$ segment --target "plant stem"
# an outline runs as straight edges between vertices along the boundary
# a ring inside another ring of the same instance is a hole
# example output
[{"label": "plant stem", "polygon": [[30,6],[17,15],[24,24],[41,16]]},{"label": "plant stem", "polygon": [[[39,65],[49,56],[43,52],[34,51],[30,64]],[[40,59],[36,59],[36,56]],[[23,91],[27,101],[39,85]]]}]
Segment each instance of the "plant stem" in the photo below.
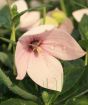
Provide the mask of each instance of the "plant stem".
[{"label": "plant stem", "polygon": [[34,95],[32,95],[32,94],[27,92],[16,85],[12,83],[12,82],[8,76],[6,76],[6,75],[0,68],[0,80],[3,84],[9,88],[9,90],[16,94],[25,99],[29,99],[35,101],[37,101],[38,98]]},{"label": "plant stem", "polygon": [[[11,35],[10,40],[11,41],[15,42],[16,41],[15,34],[15,29],[16,31],[15,27],[14,22],[12,26],[12,31]],[[15,52],[15,48],[11,42],[10,44],[9,42],[8,51],[12,50],[10,49],[13,48],[13,56]],[[14,64],[13,67],[13,74],[16,75],[16,72]]]},{"label": "plant stem", "polygon": [[[12,30],[10,40],[14,41],[15,42],[16,41],[15,36],[15,25],[13,23],[12,28]],[[11,50],[12,46],[12,43],[9,43],[8,50]]]},{"label": "plant stem", "polygon": [[85,66],[87,66],[88,62],[88,50],[85,56]]},{"label": "plant stem", "polygon": [[[10,39],[11,40],[15,42],[16,37],[15,39],[16,36],[15,35],[15,30],[16,32],[14,21],[12,24],[12,30],[11,34]],[[13,14],[11,8],[10,4],[11,6],[11,1],[10,0],[6,0],[8,5],[11,17],[12,20],[13,18]],[[12,43],[9,43],[8,50],[11,50],[12,46]]]},{"label": "plant stem", "polygon": [[5,38],[4,37],[0,37],[0,40],[4,41],[8,43],[13,43],[11,44],[16,45],[16,42],[13,41]]},{"label": "plant stem", "polygon": [[43,24],[45,24],[46,18],[46,7],[43,7]]},{"label": "plant stem", "polygon": [[86,90],[85,90],[79,94],[74,97],[75,98],[81,97],[82,96],[87,93],[88,93],[88,89]]},{"label": "plant stem", "polygon": [[60,4],[61,8],[66,15],[67,15],[67,12],[66,7],[64,1],[65,0],[60,0]]},{"label": "plant stem", "polygon": [[72,1],[74,4],[78,6],[83,8],[87,8],[88,7],[84,5],[79,3],[80,2]]}]

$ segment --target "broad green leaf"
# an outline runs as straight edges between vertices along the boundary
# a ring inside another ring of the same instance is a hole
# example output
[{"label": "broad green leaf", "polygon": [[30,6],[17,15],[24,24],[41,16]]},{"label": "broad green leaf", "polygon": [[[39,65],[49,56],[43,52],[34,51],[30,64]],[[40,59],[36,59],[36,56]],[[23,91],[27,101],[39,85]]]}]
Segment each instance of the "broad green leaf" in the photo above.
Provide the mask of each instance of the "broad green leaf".
[{"label": "broad green leaf", "polygon": [[82,37],[82,39],[88,40],[88,15],[84,15],[80,23],[79,24],[79,30]]},{"label": "broad green leaf", "polygon": [[9,29],[11,26],[11,18],[9,8],[10,7],[7,6],[3,7],[0,11],[0,27],[3,27]]},{"label": "broad green leaf", "polygon": [[[78,88],[77,86],[78,90],[77,95],[83,92],[84,92],[84,95],[87,89],[88,91],[88,66],[86,66],[83,74],[78,84]],[[76,86],[75,87],[76,89]]]},{"label": "broad green leaf", "polygon": [[74,38],[75,39],[77,40],[75,41],[79,41],[80,37],[80,34],[78,30],[76,29],[74,29],[72,33],[72,35]]},{"label": "broad green leaf", "polygon": [[84,64],[82,60],[78,60],[76,61],[70,62],[72,61],[68,62],[64,62],[64,66],[63,64],[64,68],[64,84],[63,89],[61,94],[71,89],[78,81],[82,75],[84,71],[83,68],[82,64],[83,66]]},{"label": "broad green leaf", "polygon": [[[77,82],[70,90],[59,96],[56,102],[55,101],[55,105],[57,105],[63,102],[65,102],[69,99],[72,98],[76,98],[81,96],[87,93],[88,91],[88,67],[84,67],[84,71],[80,79],[79,78],[79,82],[78,80]],[[82,69],[81,68],[81,70],[82,70]]]},{"label": "broad green leaf", "polygon": [[5,52],[0,52],[0,62],[1,62],[5,65],[11,68],[12,68],[12,55],[11,54],[3,53]]},{"label": "broad green leaf", "polygon": [[34,102],[21,99],[16,99],[13,98],[9,99],[1,103],[0,104],[1,105],[38,105],[38,104]]},{"label": "broad green leaf", "polygon": [[38,91],[38,86],[36,86],[36,84],[28,77],[27,77],[23,80],[18,82],[20,83],[16,84],[23,89],[31,93],[36,95],[40,94]]},{"label": "broad green leaf", "polygon": [[37,101],[38,98],[34,95],[33,95],[30,93],[22,89],[13,83],[7,75],[0,69],[0,82],[1,82],[7,87],[8,87],[9,90],[16,94],[25,99],[29,99],[32,100]]},{"label": "broad green leaf", "polygon": [[64,105],[88,105],[88,97],[80,97],[82,98],[72,99],[68,100]]},{"label": "broad green leaf", "polygon": [[79,43],[85,50],[88,50],[88,40],[80,40]]},{"label": "broad green leaf", "polygon": [[76,94],[78,90],[76,89],[78,89],[77,86],[79,86],[78,83],[83,75],[85,70],[85,69],[84,65],[83,67],[84,63],[83,61],[79,59],[80,60],[76,60],[71,62],[72,61],[68,62],[64,62],[63,64],[64,70],[64,84],[62,92],[58,95],[58,97],[56,101],[56,105],[57,105],[66,100],[70,97],[74,96],[75,94],[75,92]]}]

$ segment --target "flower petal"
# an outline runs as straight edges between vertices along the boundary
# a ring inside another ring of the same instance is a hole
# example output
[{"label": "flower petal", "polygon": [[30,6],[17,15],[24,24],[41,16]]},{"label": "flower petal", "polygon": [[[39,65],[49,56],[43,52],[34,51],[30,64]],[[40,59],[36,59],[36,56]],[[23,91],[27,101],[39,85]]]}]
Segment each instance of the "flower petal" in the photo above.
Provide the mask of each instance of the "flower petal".
[{"label": "flower petal", "polygon": [[11,6],[11,9],[15,4],[17,7],[17,9],[18,13],[19,13],[28,9],[28,7],[25,1],[26,0],[18,0],[14,2],[13,2]]},{"label": "flower petal", "polygon": [[72,22],[68,17],[58,28],[62,29],[63,30],[69,32],[67,33],[72,33],[74,27]]},{"label": "flower petal", "polygon": [[47,34],[54,28],[56,27],[52,25],[42,25],[35,28],[32,28],[21,36],[19,39],[20,43],[21,42],[26,48],[30,42],[34,39],[39,40],[42,42],[44,39],[45,35],[49,35]]},{"label": "flower petal", "polygon": [[79,45],[72,37],[71,35],[64,31],[59,29],[55,29],[48,34],[50,35],[47,35],[45,40],[44,41],[42,45],[42,48],[52,55],[53,56],[54,56],[60,59],[65,60],[72,60],[77,59],[85,55],[85,53]]},{"label": "flower petal", "polygon": [[21,36],[20,39],[24,38],[25,37],[35,36],[33,35],[37,36],[43,34],[45,32],[47,32],[55,28],[55,26],[53,25],[42,25],[32,28]]},{"label": "flower petal", "polygon": [[[34,28],[34,24],[40,19],[40,12],[36,11],[31,11],[33,12],[27,12],[23,14],[20,18],[20,23],[19,28],[24,31],[24,30],[28,30],[31,26],[32,28],[32,24]],[[28,9],[28,7],[25,1],[23,0],[17,0],[19,1],[15,1],[11,6],[12,8],[15,4],[17,7],[17,9],[18,13],[19,13],[23,11]]]},{"label": "flower petal", "polygon": [[74,11],[72,14],[77,21],[80,22],[84,14],[87,14],[88,16],[88,8],[84,9],[82,9]]},{"label": "flower petal", "polygon": [[60,91],[62,90],[63,80],[63,69],[61,64],[57,59],[52,56],[49,55],[45,53],[39,53],[38,57],[37,55],[36,57],[33,53],[30,57],[29,63],[29,67],[27,71],[28,74],[34,82],[43,87],[46,88],[53,90]]},{"label": "flower petal", "polygon": [[20,21],[20,28],[26,30],[33,26],[34,28],[34,24],[40,19],[40,12],[36,11],[31,11],[33,12],[27,12],[21,16]]},{"label": "flower petal", "polygon": [[15,55],[15,62],[17,70],[17,79],[22,80],[26,74],[27,66],[28,66],[29,54],[23,47],[23,46],[19,41],[17,44]]}]

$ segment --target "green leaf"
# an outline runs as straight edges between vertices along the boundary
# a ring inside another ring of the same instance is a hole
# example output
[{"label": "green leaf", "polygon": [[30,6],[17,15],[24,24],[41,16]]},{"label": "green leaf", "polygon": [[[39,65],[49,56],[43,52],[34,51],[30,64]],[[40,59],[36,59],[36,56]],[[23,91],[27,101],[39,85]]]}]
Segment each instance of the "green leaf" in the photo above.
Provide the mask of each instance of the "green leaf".
[{"label": "green leaf", "polygon": [[88,15],[84,15],[80,23],[79,24],[79,30],[82,37],[82,39],[88,40]]},{"label": "green leaf", "polygon": [[11,68],[12,68],[12,59],[11,61],[12,56],[9,54],[2,52],[0,52],[0,61],[5,65]]},{"label": "green leaf", "polygon": [[6,6],[0,10],[0,27],[5,27],[3,28],[9,29],[11,26],[11,17],[10,13],[9,8],[10,7]]},{"label": "green leaf", "polygon": [[80,40],[79,43],[85,50],[88,50],[88,40]]},{"label": "green leaf", "polygon": [[82,75],[79,80],[80,81],[76,81],[78,82],[68,91],[63,94],[60,95],[55,103],[55,105],[57,105],[63,102],[65,102],[69,99],[71,98],[75,99],[82,96],[83,95],[87,93],[88,93],[88,67],[83,67],[85,68],[81,68],[81,70],[84,69],[83,71],[84,71]]},{"label": "green leaf", "polygon": [[67,101],[65,105],[88,105],[88,97],[80,97],[82,98],[75,99],[71,99]]},{"label": "green leaf", "polygon": [[13,98],[9,99],[1,103],[0,105],[38,105],[38,104],[32,101],[29,101],[21,99],[16,99]]},{"label": "green leaf", "polygon": [[29,93],[26,91],[22,89],[13,83],[12,82],[8,76],[0,69],[0,82],[1,82],[6,86],[10,89],[9,90],[16,94],[25,99],[29,99],[35,101],[37,101],[38,98],[34,95],[33,95],[30,93]]},{"label": "green leaf", "polygon": [[4,37],[0,37],[0,40],[10,43],[14,44],[15,46],[16,44],[16,42],[5,38]]},{"label": "green leaf", "polygon": [[[78,90],[77,95],[74,97],[78,97],[82,95],[78,95],[82,93],[83,94],[84,92],[84,95],[86,91],[87,93],[88,91],[85,90],[88,90],[88,66],[86,66],[83,74],[81,78],[80,79],[79,83],[78,84],[78,88],[77,86]],[[75,85],[75,87],[76,87],[76,86]]]},{"label": "green leaf", "polygon": [[67,91],[71,89],[78,81],[82,75],[84,71],[82,65],[84,65],[84,62],[81,60],[78,60],[71,62],[72,61],[68,62],[64,62],[64,66],[63,64],[64,68],[64,74],[65,72],[64,77],[64,84],[63,89],[61,94],[62,94]]},{"label": "green leaf", "polygon": [[57,105],[63,102],[69,98],[72,97],[77,93],[79,84],[78,84],[84,73],[85,69],[84,65],[83,67],[84,63],[81,59],[77,60],[70,62],[72,61],[68,62],[64,62],[63,64],[64,70],[64,84],[63,89],[61,93],[62,94],[59,94],[57,99],[55,103],[55,105]]}]

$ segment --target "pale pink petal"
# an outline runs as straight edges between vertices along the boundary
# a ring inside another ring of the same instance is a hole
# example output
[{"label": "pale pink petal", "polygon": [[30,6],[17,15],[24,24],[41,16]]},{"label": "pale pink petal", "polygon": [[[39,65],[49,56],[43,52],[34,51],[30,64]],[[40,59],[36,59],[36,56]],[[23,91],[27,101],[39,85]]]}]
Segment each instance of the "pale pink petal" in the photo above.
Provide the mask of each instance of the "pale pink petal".
[{"label": "pale pink petal", "polygon": [[24,49],[22,44],[19,42],[17,44],[15,55],[15,62],[17,70],[17,79],[22,80],[26,74],[28,63],[29,57],[29,53]]},{"label": "pale pink petal", "polygon": [[11,9],[15,4],[17,7],[17,9],[18,13],[19,13],[28,9],[28,7],[25,1],[26,0],[18,0],[14,2],[13,2],[11,6]]},{"label": "pale pink petal", "polygon": [[68,18],[57,28],[59,28],[63,30],[69,32],[67,33],[72,33],[72,32],[74,28],[72,21]]},{"label": "pale pink petal", "polygon": [[[32,25],[32,28],[37,27],[40,25],[40,20],[36,21],[36,23]],[[30,30],[30,29],[31,28],[27,29]]]},{"label": "pale pink petal", "polygon": [[47,34],[49,30],[50,31],[56,27],[53,25],[41,25],[33,28],[32,28],[21,36],[20,39],[28,36],[28,37],[33,36],[41,35],[41,34],[46,32]]},{"label": "pale pink petal", "polygon": [[88,15],[88,8],[84,8],[86,9],[82,9],[74,11],[72,14],[77,21],[80,22],[84,14]]},{"label": "pale pink petal", "polygon": [[60,91],[62,90],[63,80],[63,69],[61,64],[57,59],[52,56],[51,56],[46,53],[39,53],[38,57],[37,55],[36,57],[33,53],[30,57],[29,63],[29,67],[27,71],[28,74],[34,82],[43,87],[46,88],[53,90]]},{"label": "pale pink petal", "polygon": [[85,53],[79,45],[72,37],[71,35],[64,31],[59,29],[55,29],[48,34],[50,35],[46,35],[46,38],[43,43],[41,47],[53,56],[54,56],[60,59],[65,60],[72,60],[77,59],[85,55]]},{"label": "pale pink petal", "polygon": [[19,27],[24,30],[28,30],[30,28],[40,19],[40,12],[36,11],[31,11],[33,12],[27,12],[22,15],[20,19],[20,26]]},{"label": "pale pink petal", "polygon": [[[36,23],[40,18],[40,12],[36,11],[31,11],[33,12],[27,12],[23,14],[20,18],[20,23],[19,28],[23,31],[27,30],[33,26],[35,25],[33,24],[37,24]],[[12,8],[15,4],[17,7],[17,9],[18,13],[19,13],[28,9],[28,7],[25,1],[23,0],[17,0],[19,1],[15,1],[11,6]]]}]

